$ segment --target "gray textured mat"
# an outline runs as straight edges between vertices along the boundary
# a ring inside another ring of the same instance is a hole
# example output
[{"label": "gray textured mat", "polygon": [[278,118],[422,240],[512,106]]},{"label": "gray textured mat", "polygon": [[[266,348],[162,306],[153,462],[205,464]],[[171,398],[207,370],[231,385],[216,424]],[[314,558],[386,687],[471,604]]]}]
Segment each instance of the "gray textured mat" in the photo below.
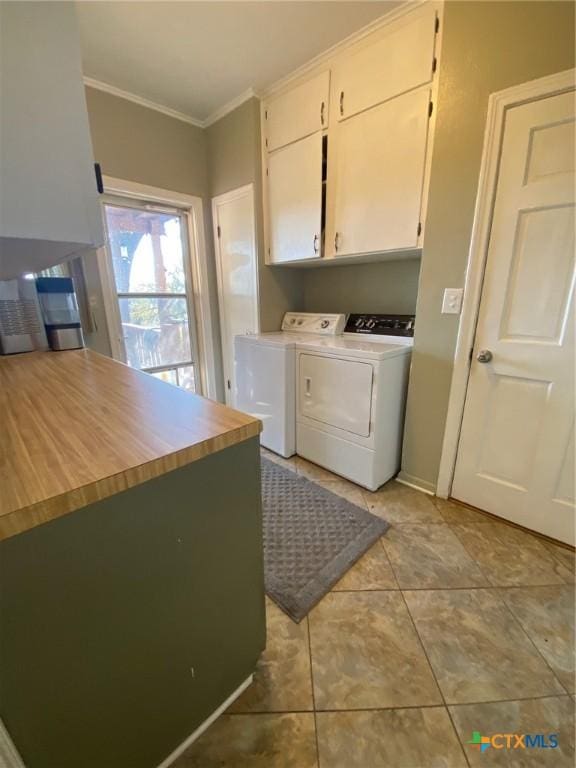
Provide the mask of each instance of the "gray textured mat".
[{"label": "gray textured mat", "polygon": [[296,622],[301,621],[310,610],[389,527],[388,523],[304,478],[262,457],[262,477],[265,581],[267,594]]}]

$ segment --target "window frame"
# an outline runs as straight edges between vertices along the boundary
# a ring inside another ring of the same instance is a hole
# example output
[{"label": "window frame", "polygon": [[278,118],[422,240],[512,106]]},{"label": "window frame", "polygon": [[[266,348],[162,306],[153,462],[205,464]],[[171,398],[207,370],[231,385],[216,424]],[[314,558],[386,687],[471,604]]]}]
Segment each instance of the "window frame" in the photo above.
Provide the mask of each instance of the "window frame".
[{"label": "window frame", "polygon": [[[120,315],[120,301],[134,299],[184,299],[186,302],[190,348],[190,358],[173,363],[137,368],[147,373],[155,373],[161,370],[175,370],[180,367],[192,366],[196,372],[199,366],[199,360],[196,327],[196,313],[193,300],[194,290],[188,244],[190,239],[188,231],[189,223],[185,210],[175,207],[163,207],[132,198],[126,198],[110,195],[104,195],[102,205],[105,212],[107,206],[126,209],[130,208],[138,211],[161,214],[180,218],[181,227],[182,255],[185,285],[185,293],[156,291],[144,292],[138,291],[118,292],[110,248],[106,244],[106,250],[108,259],[109,271],[112,277],[114,296],[118,305],[117,319],[120,324],[117,330],[119,350],[122,356],[122,362],[128,364],[128,358]],[[201,377],[195,375],[195,385],[200,384],[197,393],[201,395]],[[106,216],[104,215],[106,236],[109,234]]]},{"label": "window frame", "polygon": [[[204,206],[201,198],[145,185],[104,176],[104,194],[102,198],[102,215],[105,220],[104,203],[145,210],[148,205],[150,212],[167,213],[177,212],[183,217],[187,234],[184,245],[184,266],[188,289],[186,295],[191,331],[191,349],[193,361],[147,369],[146,372],[154,373],[161,369],[167,370],[188,364],[194,365],[196,392],[216,400],[222,400],[221,386],[217,374],[217,350],[215,342],[215,320],[210,300],[209,280],[204,227]],[[104,310],[113,358],[126,361],[117,292],[110,251],[107,244],[97,251],[98,267],[103,292]],[[173,294],[164,293],[160,294],[146,294],[147,298],[158,296],[168,298]]]}]

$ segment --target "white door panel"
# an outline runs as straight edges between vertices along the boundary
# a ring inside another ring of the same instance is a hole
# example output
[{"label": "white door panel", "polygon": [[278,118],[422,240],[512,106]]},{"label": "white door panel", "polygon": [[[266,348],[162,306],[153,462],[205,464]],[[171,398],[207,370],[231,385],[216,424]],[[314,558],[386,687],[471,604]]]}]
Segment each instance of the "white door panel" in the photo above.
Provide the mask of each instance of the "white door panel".
[{"label": "white door panel", "polygon": [[417,248],[429,119],[430,90],[426,88],[399,97],[339,123],[335,132],[336,149],[328,148],[328,228],[326,245],[327,255],[339,256],[413,248]]},{"label": "white door panel", "polygon": [[213,199],[213,215],[215,231],[215,243],[219,297],[220,323],[226,401],[227,405],[234,405],[235,382],[234,363],[234,337],[239,334],[254,333],[258,332],[258,290],[257,262],[255,242],[253,195],[252,187],[248,187]]},{"label": "white door panel", "polygon": [[[574,200],[574,97],[571,92],[512,108],[507,115],[489,247],[473,357],[452,492],[454,497],[553,537],[574,544]],[[492,351],[492,361],[481,365],[476,359],[480,348]]]},{"label": "white door panel", "polygon": [[335,74],[334,97],[339,121],[431,81],[435,42],[436,10],[429,4],[421,10],[400,19],[387,28],[385,37],[376,33],[366,38],[364,44],[343,60]]},{"label": "white door panel", "polygon": [[265,107],[267,136],[267,147],[269,152],[305,137],[315,132],[326,128],[328,124],[328,103],[330,75],[329,71],[325,71],[310,79],[298,86],[268,102]]},{"label": "white door panel", "polygon": [[268,183],[270,260],[273,264],[321,257],[322,161],[322,134],[319,132],[270,154],[268,158]]},{"label": "white door panel", "polygon": [[370,418],[372,402],[372,388],[373,370],[371,364],[320,356],[301,354],[299,358],[298,391],[300,415],[358,435],[367,437],[370,433]]}]

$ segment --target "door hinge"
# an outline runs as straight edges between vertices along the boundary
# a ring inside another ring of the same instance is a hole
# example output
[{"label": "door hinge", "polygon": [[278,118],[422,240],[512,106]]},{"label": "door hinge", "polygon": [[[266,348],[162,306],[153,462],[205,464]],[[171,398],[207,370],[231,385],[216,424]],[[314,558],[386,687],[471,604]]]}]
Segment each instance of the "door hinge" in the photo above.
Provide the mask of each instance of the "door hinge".
[{"label": "door hinge", "polygon": [[439,18],[437,15],[435,22],[435,33],[438,33],[440,27],[440,23]]},{"label": "door hinge", "polygon": [[471,347],[469,353],[468,360],[471,364],[473,357],[473,347]]},{"label": "door hinge", "polygon": [[217,225],[217,237],[220,238],[221,238],[221,229],[220,225]]},{"label": "door hinge", "polygon": [[419,222],[417,228],[417,236],[420,236],[422,231],[422,224],[423,223]]},{"label": "door hinge", "polygon": [[437,58],[435,57],[433,58],[432,67],[432,73],[435,73],[437,68]]},{"label": "door hinge", "polygon": [[430,101],[428,110],[428,114],[429,118],[430,118],[433,112],[433,103],[434,102]]}]

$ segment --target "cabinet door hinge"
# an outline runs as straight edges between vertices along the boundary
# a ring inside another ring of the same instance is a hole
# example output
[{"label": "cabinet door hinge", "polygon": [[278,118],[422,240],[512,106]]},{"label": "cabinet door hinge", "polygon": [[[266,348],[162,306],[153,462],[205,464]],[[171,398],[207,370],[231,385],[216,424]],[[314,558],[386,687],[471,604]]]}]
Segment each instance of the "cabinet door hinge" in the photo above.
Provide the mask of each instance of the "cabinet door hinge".
[{"label": "cabinet door hinge", "polygon": [[435,73],[437,68],[437,58],[435,57],[433,58],[432,67],[432,73]]},{"label": "cabinet door hinge", "polygon": [[437,15],[435,22],[435,33],[438,33],[440,26],[440,21]]},{"label": "cabinet door hinge", "polygon": [[221,238],[221,229],[220,225],[217,225],[217,237],[220,238]]},{"label": "cabinet door hinge", "polygon": [[434,102],[430,101],[428,111],[428,115],[430,118],[433,112],[433,103]]},{"label": "cabinet door hinge", "polygon": [[417,228],[417,236],[420,236],[422,231],[422,226],[421,222],[419,222]]}]

